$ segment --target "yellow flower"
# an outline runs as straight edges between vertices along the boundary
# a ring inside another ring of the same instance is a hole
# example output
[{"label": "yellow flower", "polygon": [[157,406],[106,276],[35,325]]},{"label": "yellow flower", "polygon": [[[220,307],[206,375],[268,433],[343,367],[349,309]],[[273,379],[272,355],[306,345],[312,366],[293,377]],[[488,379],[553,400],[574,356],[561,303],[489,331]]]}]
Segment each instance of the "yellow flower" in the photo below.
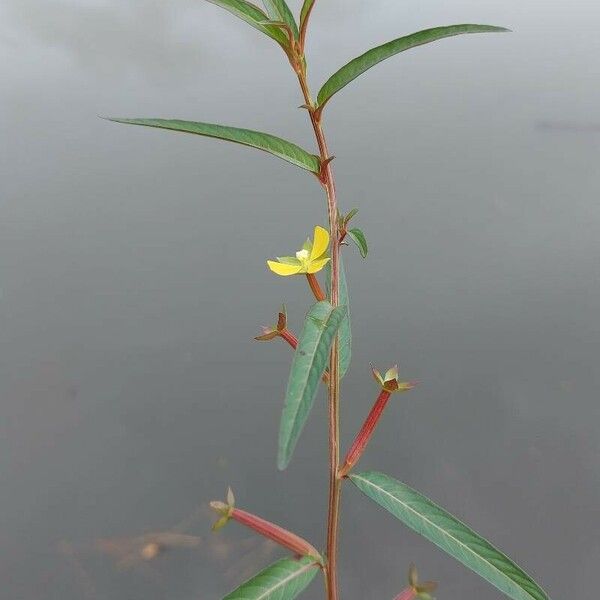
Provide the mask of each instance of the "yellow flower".
[{"label": "yellow flower", "polygon": [[277,257],[277,261],[268,260],[267,264],[270,270],[279,275],[284,276],[299,274],[313,274],[323,269],[330,259],[326,255],[329,245],[329,231],[317,225],[314,230],[314,240],[307,239],[301,250],[297,251],[295,257],[286,256],[284,257]]}]

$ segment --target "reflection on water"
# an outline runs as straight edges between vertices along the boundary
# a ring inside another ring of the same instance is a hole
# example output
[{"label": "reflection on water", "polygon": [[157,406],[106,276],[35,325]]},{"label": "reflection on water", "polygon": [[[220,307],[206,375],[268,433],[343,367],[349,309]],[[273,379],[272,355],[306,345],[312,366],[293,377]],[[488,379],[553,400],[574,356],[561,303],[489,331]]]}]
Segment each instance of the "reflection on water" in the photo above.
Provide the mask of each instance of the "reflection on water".
[{"label": "reflection on water", "polygon": [[600,123],[583,123],[564,121],[551,121],[541,120],[536,122],[536,129],[543,131],[561,131],[577,133],[600,133]]},{"label": "reflection on water", "polygon": [[[192,552],[194,561],[198,561],[205,567],[219,573],[219,577],[231,587],[253,575],[275,555],[276,545],[269,540],[253,537],[229,540],[218,534],[193,535],[182,532],[194,525],[197,521],[206,526],[211,517],[205,506],[201,507],[177,526],[167,531],[152,532],[134,536],[99,539],[86,543],[62,540],[57,545],[57,550],[72,570],[73,579],[86,599],[96,600],[104,596],[100,590],[102,583],[94,564],[97,555],[108,557],[116,571],[128,571],[130,579],[143,579],[159,582],[166,587],[168,583],[167,575],[150,564],[162,560],[165,554],[173,554],[172,561],[178,561],[177,551]],[[199,589],[198,596],[202,598],[203,590]]]},{"label": "reflection on water", "polygon": [[[270,131],[312,148],[309,128],[283,57],[260,35],[206,1],[4,0],[0,5],[0,305],[0,600],[215,600],[282,553],[234,524],[213,535],[206,503],[231,484],[247,509],[300,534],[321,550],[326,503],[326,410],[321,393],[288,471],[279,474],[275,466],[277,428],[290,357],[289,347],[253,342],[257,330],[285,301],[291,329],[298,332],[310,298],[303,284],[269,276],[263,261],[325,221],[321,191],[312,177],[263,154],[209,140],[119,127],[96,118],[96,114],[194,118]],[[389,473],[415,486],[487,536],[539,579],[555,598],[589,595],[595,584],[600,545],[597,523],[600,500],[599,372],[600,334],[600,172],[598,168],[599,4],[582,0],[552,2],[542,12],[515,0],[402,3],[334,0],[318,4],[309,50],[323,55],[309,70],[314,86],[353,56],[404,31],[468,20],[511,26],[515,34],[457,39],[414,51],[378,67],[338,95],[325,113],[344,212],[359,207],[356,223],[367,235],[371,251],[366,261],[345,247],[353,320],[353,364],[343,384],[343,444],[350,442],[375,397],[368,364],[398,364],[420,386],[391,404],[360,466]],[[343,600],[392,599],[405,582],[405,566],[413,562],[440,581],[439,598],[499,598],[495,591],[348,489],[343,494],[341,574]],[[303,597],[321,599],[322,585],[316,581]]]}]

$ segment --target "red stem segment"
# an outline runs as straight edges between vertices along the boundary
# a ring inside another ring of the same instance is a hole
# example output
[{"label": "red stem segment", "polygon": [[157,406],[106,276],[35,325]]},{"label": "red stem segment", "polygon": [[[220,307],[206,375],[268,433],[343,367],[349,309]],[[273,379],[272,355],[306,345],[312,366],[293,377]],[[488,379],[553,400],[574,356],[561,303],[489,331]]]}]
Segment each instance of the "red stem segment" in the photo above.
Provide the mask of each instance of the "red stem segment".
[{"label": "red stem segment", "polygon": [[311,273],[306,273],[306,277],[309,285],[317,301],[322,301],[326,299],[326,297],[320,286],[320,285],[315,275]]},{"label": "red stem segment", "polygon": [[[327,545],[326,586],[329,600],[338,600],[337,563],[340,496],[341,492],[341,481],[338,477],[339,455],[339,346],[337,335],[332,345],[329,364],[330,382],[328,400],[329,426],[329,485]],[[321,156],[321,166],[320,180],[326,191],[331,244],[331,278],[330,287],[331,293],[330,302],[336,308],[339,304],[339,241],[336,192],[328,149],[320,119],[321,115],[312,102],[306,82],[305,73],[300,73],[299,78],[309,112],[311,121]]]},{"label": "red stem segment", "polygon": [[[327,596],[328,600],[338,600],[337,567],[337,555],[340,497],[342,480],[338,478],[339,458],[339,396],[340,392],[339,363],[339,345],[337,335],[332,344],[329,365],[329,383],[328,398],[329,428],[329,487],[327,537],[327,563],[325,567]],[[339,304],[339,239],[338,214],[335,183],[331,164],[331,160],[321,122],[322,113],[312,100],[306,78],[306,64],[302,48],[302,54],[295,57],[292,63],[298,78],[319,150],[321,165],[318,177],[326,193],[331,245],[330,250],[331,265],[330,302],[336,308]]]},{"label": "red stem segment", "polygon": [[384,410],[391,395],[390,391],[382,390],[348,452],[339,473],[339,477],[345,477],[352,468],[359,460],[369,442],[379,420]]}]

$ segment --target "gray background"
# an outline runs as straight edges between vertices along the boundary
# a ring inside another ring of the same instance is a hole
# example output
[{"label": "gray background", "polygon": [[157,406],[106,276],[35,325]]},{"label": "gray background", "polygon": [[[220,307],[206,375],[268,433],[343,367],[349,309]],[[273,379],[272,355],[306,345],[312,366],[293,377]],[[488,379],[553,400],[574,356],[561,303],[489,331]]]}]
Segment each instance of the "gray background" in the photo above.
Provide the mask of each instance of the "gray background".
[{"label": "gray background", "polygon": [[[325,510],[325,411],[322,391],[288,472],[275,471],[276,434],[290,354],[280,341],[262,345],[251,340],[284,300],[297,330],[310,298],[301,279],[283,280],[267,273],[263,259],[294,249],[325,216],[320,188],[308,174],[262,153],[210,140],[111,124],[96,115],[180,117],[268,130],[312,149],[311,134],[287,60],[270,40],[220,9],[200,0],[4,0],[0,6],[0,331],[0,595],[2,599],[219,599],[241,579],[280,554],[234,524],[211,537],[206,502],[233,486],[240,505],[282,523],[320,544]],[[554,599],[594,595],[600,558],[599,474],[600,228],[599,4],[593,0],[318,1],[309,38],[310,74],[315,91],[330,73],[367,48],[413,30],[449,23],[480,22],[510,26],[515,34],[466,36],[411,51],[377,67],[335,97],[325,115],[344,209],[355,207],[372,249],[367,261],[346,249],[354,323],[354,362],[344,385],[342,435],[347,446],[377,392],[367,365],[399,362],[403,376],[422,382],[413,393],[395,398],[360,466],[383,470],[422,490],[497,544],[539,579]],[[498,599],[501,594],[371,504],[352,488],[343,495],[341,578],[343,600],[390,599],[404,586],[407,564],[415,560],[424,577],[441,581],[438,598]],[[185,530],[202,538],[198,549],[174,549],[152,562],[121,568],[96,540],[113,538],[113,549],[127,548],[127,537],[170,528],[195,511],[198,518]],[[574,124],[549,131],[535,127],[540,119]],[[315,582],[304,598],[322,598],[322,584]]]}]

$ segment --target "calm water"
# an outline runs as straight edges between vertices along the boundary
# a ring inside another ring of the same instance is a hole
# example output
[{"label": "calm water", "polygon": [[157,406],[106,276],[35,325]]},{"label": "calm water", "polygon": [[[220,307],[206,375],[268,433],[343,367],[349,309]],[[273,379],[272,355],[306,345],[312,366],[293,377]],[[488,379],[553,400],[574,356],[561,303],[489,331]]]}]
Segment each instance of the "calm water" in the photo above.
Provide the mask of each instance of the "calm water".
[{"label": "calm water", "polygon": [[[325,512],[325,412],[322,392],[288,472],[275,470],[276,434],[290,355],[280,342],[260,345],[251,339],[285,300],[293,327],[298,329],[310,298],[302,282],[277,279],[265,270],[264,259],[293,249],[325,215],[320,189],[306,173],[260,153],[207,140],[115,125],[96,115],[182,117],[273,131],[311,149],[312,141],[291,72],[269,40],[205,1],[4,0],[0,8],[0,327],[0,598],[8,600],[218,600],[242,579],[279,556],[277,550],[234,525],[212,537],[206,504],[233,485],[239,505],[285,524],[319,544]],[[353,367],[344,382],[342,433],[348,444],[376,393],[367,365],[399,362],[404,376],[421,381],[417,390],[395,401],[361,465],[390,473],[415,486],[474,526],[535,575],[555,599],[593,595],[600,561],[600,420],[598,359],[600,348],[600,176],[598,3],[583,0],[414,2],[339,0],[317,6],[310,41],[315,89],[337,67],[371,46],[416,29],[454,22],[486,22],[513,27],[515,34],[466,37],[415,50],[376,68],[332,100],[326,118],[344,208],[356,207],[372,248],[367,262],[347,250],[355,341]],[[403,587],[407,564],[414,560],[425,577],[440,580],[439,598],[500,598],[496,591],[372,505],[353,488],[344,491],[341,572],[343,600],[390,599]],[[193,548],[176,548],[147,563],[138,561],[140,535],[161,530],[198,536]],[[302,597],[322,598],[319,582]]]}]

